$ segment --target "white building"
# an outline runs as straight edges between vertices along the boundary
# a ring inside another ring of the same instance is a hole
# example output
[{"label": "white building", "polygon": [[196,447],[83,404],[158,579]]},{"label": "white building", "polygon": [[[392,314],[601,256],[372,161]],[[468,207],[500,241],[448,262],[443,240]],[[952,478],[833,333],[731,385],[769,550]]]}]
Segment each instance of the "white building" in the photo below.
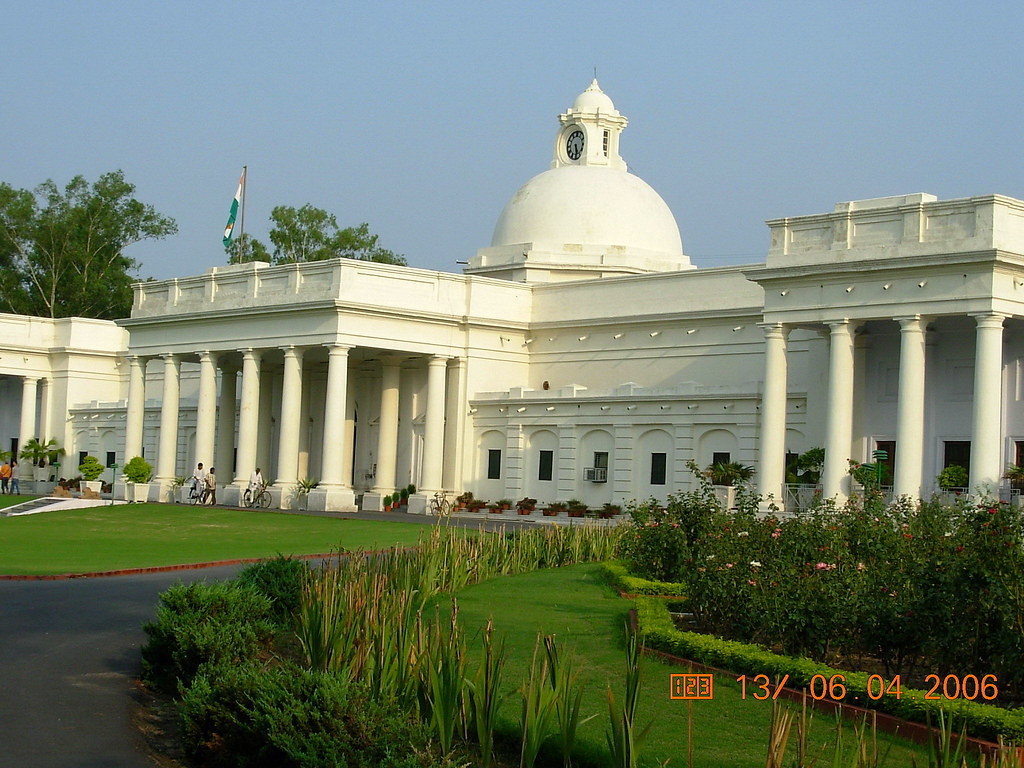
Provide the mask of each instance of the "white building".
[{"label": "white building", "polygon": [[742,267],[695,269],[684,254],[674,217],[657,193],[627,170],[618,150],[626,121],[594,82],[559,119],[551,167],[516,191],[497,222],[493,239],[460,275],[346,260],[271,267],[262,263],[212,268],[202,275],[136,285],[132,316],[115,324],[5,317],[22,332],[7,333],[0,357],[0,426],[12,438],[55,435],[76,459],[80,451],[155,459],[159,497],[198,461],[216,465],[228,501],[235,500],[254,466],[261,466],[284,507],[300,477],[321,479],[310,505],[327,509],[376,508],[382,495],[413,482],[420,510],[434,489],[472,490],[478,498],[583,499],[591,505],[657,496],[689,486],[688,461],[731,460],[756,465],[759,490],[782,498],[786,455],[822,445],[827,451],[822,490],[831,497],[850,493],[847,459],[866,460],[877,447],[890,451],[896,493],[928,494],[945,464],[969,464],[972,487],[995,488],[1024,443],[1024,332],[1024,202],[995,195],[945,201],[921,194],[838,204],[831,213],[772,220],[766,262]]}]

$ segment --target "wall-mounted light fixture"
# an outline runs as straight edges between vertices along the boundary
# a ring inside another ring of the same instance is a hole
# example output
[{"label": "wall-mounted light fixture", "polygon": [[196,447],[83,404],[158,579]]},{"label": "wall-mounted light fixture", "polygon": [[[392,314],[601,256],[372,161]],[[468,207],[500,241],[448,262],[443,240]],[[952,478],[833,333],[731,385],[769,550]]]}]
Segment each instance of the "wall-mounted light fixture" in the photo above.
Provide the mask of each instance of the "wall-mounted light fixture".
[{"label": "wall-mounted light fixture", "polygon": [[732,329],[733,332],[738,332],[744,329],[745,326],[741,325],[734,327]]},{"label": "wall-mounted light fixture", "polygon": [[780,296],[784,297],[788,295],[789,292],[788,289],[787,290],[783,290],[780,292]]},{"label": "wall-mounted light fixture", "polygon": [[918,287],[920,288],[924,288],[927,284],[927,280],[923,280],[918,283]]},{"label": "wall-mounted light fixture", "polygon": [[550,412],[555,410],[555,406],[547,406],[546,409],[546,411]]},{"label": "wall-mounted light fixture", "polygon": [[530,337],[525,339],[523,345],[526,346],[530,345],[534,342],[534,338]]},{"label": "wall-mounted light fixture", "polygon": [[605,405],[600,407],[600,410],[605,411],[610,410],[611,406]]},{"label": "wall-mounted light fixture", "polygon": [[478,412],[478,409],[474,407],[469,408],[469,414],[474,414]]},{"label": "wall-mounted light fixture", "polygon": [[526,411],[528,409],[525,406],[517,408],[517,413],[522,413]]},{"label": "wall-mounted light fixture", "polygon": [[624,334],[622,333],[618,333],[613,335],[613,339],[619,339],[623,338]]},{"label": "wall-mounted light fixture", "polygon": [[892,284],[891,283],[887,283],[882,286],[883,290],[889,290],[892,286]]},{"label": "wall-mounted light fixture", "polygon": [[649,333],[652,338],[659,336],[657,335],[660,335],[661,331],[654,331]]},{"label": "wall-mounted light fixture", "polygon": [[670,410],[672,406],[670,405],[661,405],[660,408],[662,410]]},{"label": "wall-mounted light fixture", "polygon": [[627,410],[631,411],[636,409],[637,406],[635,405],[628,405],[627,408]]},{"label": "wall-mounted light fixture", "polygon": [[845,290],[846,293],[850,293],[854,291],[855,287],[854,285],[850,285],[852,286],[848,286]]},{"label": "wall-mounted light fixture", "polygon": [[697,332],[700,329],[695,328],[691,328],[686,331],[687,335],[691,335]]},{"label": "wall-mounted light fixture", "polygon": [[589,336],[587,335],[583,335],[578,337],[578,340],[582,342],[589,338]]}]

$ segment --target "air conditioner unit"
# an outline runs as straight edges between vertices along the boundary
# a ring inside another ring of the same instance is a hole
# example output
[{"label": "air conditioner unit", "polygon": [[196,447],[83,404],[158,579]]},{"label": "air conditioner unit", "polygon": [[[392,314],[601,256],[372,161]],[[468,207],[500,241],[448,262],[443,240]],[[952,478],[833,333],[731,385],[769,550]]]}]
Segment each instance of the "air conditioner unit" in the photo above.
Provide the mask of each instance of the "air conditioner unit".
[{"label": "air conditioner unit", "polygon": [[584,468],[584,480],[599,483],[607,482],[607,469],[602,467],[592,467],[590,468]]}]

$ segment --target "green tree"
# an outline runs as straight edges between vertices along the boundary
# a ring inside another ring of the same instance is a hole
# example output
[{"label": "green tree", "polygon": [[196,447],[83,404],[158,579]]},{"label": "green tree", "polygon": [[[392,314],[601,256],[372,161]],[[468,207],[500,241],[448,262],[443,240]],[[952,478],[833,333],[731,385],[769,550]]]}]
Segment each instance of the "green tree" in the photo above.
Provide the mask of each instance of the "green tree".
[{"label": "green tree", "polygon": [[354,227],[340,228],[334,215],[308,204],[297,208],[290,206],[276,206],[271,213],[272,227],[268,235],[273,247],[272,259],[268,249],[259,241],[248,237],[245,247],[236,247],[234,242],[228,250],[230,263],[259,260],[269,260],[276,264],[317,261],[340,257],[406,266],[405,258],[379,245],[379,236],[370,232],[367,222]]},{"label": "green tree", "polygon": [[175,222],[134,198],[135,186],[126,181],[122,170],[103,174],[91,186],[82,175],[74,177],[62,191],[51,179],[29,192],[0,182],[0,306],[9,312],[55,317],[77,316],[112,319],[129,315],[132,304],[131,284],[139,264],[122,253],[129,245],[143,240],[164,238],[178,231]]},{"label": "green tree", "polygon": [[244,233],[232,241],[226,250],[229,257],[229,264],[236,264],[257,261],[271,262],[272,258],[267,248],[263,243],[247,234]]}]

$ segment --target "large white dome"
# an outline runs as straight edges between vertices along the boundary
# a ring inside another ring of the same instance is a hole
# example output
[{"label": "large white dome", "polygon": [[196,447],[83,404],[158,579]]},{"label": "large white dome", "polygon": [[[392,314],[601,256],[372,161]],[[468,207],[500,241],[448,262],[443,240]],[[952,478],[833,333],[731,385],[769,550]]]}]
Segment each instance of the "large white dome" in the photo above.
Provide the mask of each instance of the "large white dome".
[{"label": "large white dome", "polygon": [[498,219],[491,242],[492,247],[529,243],[558,251],[579,246],[586,250],[615,247],[644,256],[660,256],[676,260],[682,258],[682,244],[676,221],[664,200],[641,178],[622,170],[597,166],[564,166],[553,168],[534,177],[518,190],[506,206]]}]

